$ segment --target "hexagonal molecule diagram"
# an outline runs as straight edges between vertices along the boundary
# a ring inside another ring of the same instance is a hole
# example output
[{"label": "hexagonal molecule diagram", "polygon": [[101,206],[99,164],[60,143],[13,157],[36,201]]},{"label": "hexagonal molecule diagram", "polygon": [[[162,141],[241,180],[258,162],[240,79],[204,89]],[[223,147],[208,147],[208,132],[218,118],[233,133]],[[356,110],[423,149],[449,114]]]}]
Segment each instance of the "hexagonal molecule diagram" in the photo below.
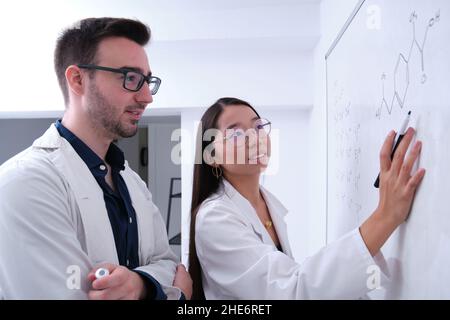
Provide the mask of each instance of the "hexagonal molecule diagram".
[{"label": "hexagonal molecule diagram", "polygon": [[410,82],[409,64],[411,63],[411,56],[414,50],[418,50],[420,59],[422,76],[421,74],[421,83],[424,84],[427,80],[427,76],[425,68],[424,55],[424,51],[429,30],[431,28],[440,20],[440,10],[438,10],[434,17],[428,20],[423,38],[421,42],[419,42],[416,30],[416,23],[418,16],[416,12],[412,12],[409,21],[412,26],[412,41],[407,54],[399,53],[393,72],[393,80],[394,92],[392,98],[388,100],[385,94],[385,84],[387,77],[386,73],[381,74],[382,92],[382,100],[380,106],[377,110],[376,116],[379,120],[384,109],[390,114],[396,102],[401,109],[405,104]]}]

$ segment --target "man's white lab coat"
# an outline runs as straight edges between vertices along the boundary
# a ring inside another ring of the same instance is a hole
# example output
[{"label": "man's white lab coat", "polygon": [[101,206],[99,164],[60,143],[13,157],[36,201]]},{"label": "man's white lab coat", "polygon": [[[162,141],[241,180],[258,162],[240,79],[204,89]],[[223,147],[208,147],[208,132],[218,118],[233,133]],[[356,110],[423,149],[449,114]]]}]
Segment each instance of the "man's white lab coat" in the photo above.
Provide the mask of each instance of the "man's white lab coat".
[{"label": "man's white lab coat", "polygon": [[[52,124],[45,134],[35,141],[31,147],[9,160],[0,167],[0,285],[5,299],[85,299],[90,288],[90,284],[87,279],[88,272],[98,263],[106,262],[119,264],[113,235],[105,204],[102,190],[86,165],[69,143],[59,135],[56,127]],[[136,214],[138,229],[140,270],[149,274],[159,281],[168,297],[178,299],[180,295],[180,289],[172,287],[177,263],[176,257],[170,249],[163,221],[159,211],[152,201],[151,195],[145,184],[136,173],[132,171],[126,162],[125,169],[121,174],[127,186]]]}]

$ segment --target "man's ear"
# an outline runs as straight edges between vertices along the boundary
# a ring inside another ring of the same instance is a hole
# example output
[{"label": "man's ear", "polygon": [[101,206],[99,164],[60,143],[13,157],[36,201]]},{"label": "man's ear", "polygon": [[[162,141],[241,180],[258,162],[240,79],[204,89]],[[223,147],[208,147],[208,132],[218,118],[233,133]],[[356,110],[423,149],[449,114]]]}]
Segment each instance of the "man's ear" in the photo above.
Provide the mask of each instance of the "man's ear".
[{"label": "man's ear", "polygon": [[84,79],[85,81],[84,75],[81,71],[79,67],[75,65],[70,65],[66,70],[65,75],[68,86],[68,91],[70,91],[74,94],[79,96],[83,94],[84,92]]}]

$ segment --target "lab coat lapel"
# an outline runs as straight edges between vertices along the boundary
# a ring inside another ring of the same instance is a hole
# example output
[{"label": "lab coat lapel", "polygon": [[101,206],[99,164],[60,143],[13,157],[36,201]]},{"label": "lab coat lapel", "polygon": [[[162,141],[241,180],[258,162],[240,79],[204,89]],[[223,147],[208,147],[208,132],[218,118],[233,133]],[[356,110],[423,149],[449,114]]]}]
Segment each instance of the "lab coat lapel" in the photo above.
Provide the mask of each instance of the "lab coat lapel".
[{"label": "lab coat lapel", "polygon": [[273,241],[258,217],[258,216],[255,210],[248,200],[243,197],[229,182],[224,179],[223,181],[225,189],[226,194],[231,198],[234,203],[239,209],[240,212],[249,220],[254,231],[262,240],[264,243],[274,245]]},{"label": "lab coat lapel", "polygon": [[40,148],[55,148],[61,151],[52,153],[52,160],[55,166],[66,179],[73,191],[81,216],[85,233],[85,237],[88,254],[94,264],[104,262],[108,262],[118,264],[118,260],[114,237],[104,201],[103,193],[97,182],[84,162],[68,142],[60,136],[53,123],[43,136],[33,143],[33,147]]},{"label": "lab coat lapel", "polygon": [[292,258],[292,253],[289,242],[288,237],[287,230],[287,226],[284,220],[284,216],[286,215],[288,211],[277,198],[263,187],[261,187],[262,192],[267,204],[273,224],[277,234],[284,253]]}]

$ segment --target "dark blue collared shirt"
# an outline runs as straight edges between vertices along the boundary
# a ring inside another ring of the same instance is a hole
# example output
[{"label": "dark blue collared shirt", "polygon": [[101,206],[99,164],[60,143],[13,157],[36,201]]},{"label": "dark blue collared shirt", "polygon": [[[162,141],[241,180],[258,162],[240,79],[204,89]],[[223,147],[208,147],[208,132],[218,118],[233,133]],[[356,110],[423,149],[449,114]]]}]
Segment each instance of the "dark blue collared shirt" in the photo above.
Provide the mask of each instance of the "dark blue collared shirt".
[{"label": "dark blue collared shirt", "polygon": [[[131,270],[139,267],[139,260],[138,235],[136,215],[126,184],[119,172],[125,169],[124,162],[125,161],[123,152],[112,142],[105,157],[106,163],[82,141],[69,130],[62,125],[61,120],[57,120],[55,125],[60,135],[68,141],[87,166],[103,191],[104,199],[109,219],[111,224],[118,256],[119,264],[125,266]],[[156,279],[144,272],[133,270],[143,277],[148,290],[148,298],[155,299],[167,299],[167,297]],[[107,183],[105,178],[108,171],[106,164],[107,162],[111,169],[111,174],[115,189],[114,191]]]}]

